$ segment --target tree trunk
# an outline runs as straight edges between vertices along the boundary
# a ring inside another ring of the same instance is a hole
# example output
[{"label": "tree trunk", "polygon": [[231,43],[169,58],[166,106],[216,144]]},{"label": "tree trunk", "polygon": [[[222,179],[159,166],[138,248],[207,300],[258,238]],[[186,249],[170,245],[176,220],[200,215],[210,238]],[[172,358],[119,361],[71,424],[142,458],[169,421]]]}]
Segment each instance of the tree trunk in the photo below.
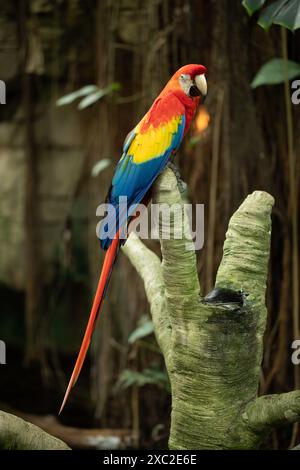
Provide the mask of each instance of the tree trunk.
[{"label": "tree trunk", "polygon": [[[21,37],[23,49],[24,62],[23,81],[23,98],[24,114],[26,121],[26,166],[24,219],[25,233],[26,285],[26,361],[36,360],[43,361],[42,331],[43,319],[43,287],[42,282],[43,276],[41,250],[40,223],[39,207],[37,202],[39,201],[39,180],[38,163],[39,159],[38,154],[35,135],[35,84],[41,71],[40,57],[33,49],[33,40],[37,45],[37,38],[34,38],[32,30],[28,29],[27,24],[31,18],[30,13],[27,13],[27,8],[30,12],[31,5],[30,1],[22,0],[20,3],[20,23],[22,27],[22,32]],[[35,45],[36,50],[39,47]]]},{"label": "tree trunk", "polygon": [[[268,193],[256,191],[249,195],[231,218],[223,249],[223,258],[218,271],[215,288],[211,295],[203,299],[200,293],[195,254],[188,236],[178,239],[164,239],[162,225],[160,225],[162,257],[162,263],[133,233],[123,249],[142,277],[150,304],[157,338],[163,352],[171,383],[172,403],[171,429],[169,443],[171,449],[253,449],[258,448],[272,428],[278,424],[293,422],[299,420],[300,404],[300,391],[280,395],[257,397],[263,348],[263,337],[266,321],[265,293],[269,255],[271,224],[270,216],[274,200]],[[185,211],[175,177],[170,170],[166,170],[156,183],[155,203],[177,204],[173,221]],[[188,233],[187,219],[183,217],[184,234]]]}]

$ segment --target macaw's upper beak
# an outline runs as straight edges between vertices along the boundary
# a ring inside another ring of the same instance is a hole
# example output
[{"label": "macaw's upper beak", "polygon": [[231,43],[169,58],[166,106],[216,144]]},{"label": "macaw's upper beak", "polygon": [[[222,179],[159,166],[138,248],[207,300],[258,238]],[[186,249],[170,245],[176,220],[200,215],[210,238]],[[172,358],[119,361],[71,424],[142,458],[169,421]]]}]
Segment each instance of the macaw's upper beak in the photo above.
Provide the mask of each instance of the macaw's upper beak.
[{"label": "macaw's upper beak", "polygon": [[203,104],[207,95],[207,83],[204,74],[200,74],[202,75],[196,75],[194,82],[194,83],[190,88],[189,93],[190,97],[201,96],[201,103]]}]

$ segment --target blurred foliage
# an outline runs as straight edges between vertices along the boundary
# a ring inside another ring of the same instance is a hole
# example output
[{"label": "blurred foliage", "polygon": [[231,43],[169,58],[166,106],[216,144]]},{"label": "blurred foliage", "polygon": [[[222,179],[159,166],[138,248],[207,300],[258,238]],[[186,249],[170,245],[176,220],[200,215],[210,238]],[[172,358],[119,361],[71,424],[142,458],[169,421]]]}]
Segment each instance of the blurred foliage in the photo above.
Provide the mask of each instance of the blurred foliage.
[{"label": "blurred foliage", "polygon": [[[274,24],[282,26],[293,31],[300,28],[300,4],[299,0],[277,0],[270,5],[263,9],[259,16],[258,20],[258,24],[267,31],[273,23]],[[264,5],[266,0],[243,0],[242,3],[250,16],[254,14],[257,11]]]},{"label": "blurred foliage", "polygon": [[126,369],[122,372],[118,382],[118,387],[124,389],[134,386],[142,387],[150,384],[155,385],[164,389],[170,393],[171,392],[169,379],[166,371],[162,371],[159,367],[152,363],[151,367],[145,369],[141,372],[137,372],[132,370]]},{"label": "blurred foliage", "polygon": [[263,6],[265,2],[265,0],[243,0],[242,3],[245,8],[250,16]]},{"label": "blurred foliage", "polygon": [[80,100],[78,107],[79,111],[86,108],[90,106],[106,96],[118,92],[121,88],[121,84],[114,82],[104,88],[100,88],[95,85],[87,85],[77,90],[63,96],[57,100],[56,104],[58,107],[67,105],[72,103],[79,98],[84,98]]},{"label": "blurred foliage", "polygon": [[[254,78],[251,84],[252,89],[262,85],[271,85],[284,83],[285,79],[285,63],[283,59],[279,58],[274,58],[269,61],[262,66],[257,73]],[[288,75],[288,79],[291,80],[295,78],[300,75],[300,64],[289,60],[287,63]]]},{"label": "blurred foliage", "polygon": [[92,176],[95,177],[97,176],[103,171],[110,166],[110,165],[112,161],[110,158],[103,158],[105,159],[101,159],[98,161],[96,163],[93,167],[91,173]]},{"label": "blurred foliage", "polygon": [[152,320],[146,315],[144,315],[139,319],[137,328],[131,333],[127,341],[131,344],[135,343],[138,340],[142,338],[146,337],[150,335],[154,332],[154,328]]},{"label": "blurred foliage", "polygon": [[[125,369],[120,376],[116,386],[117,389],[125,389],[134,386],[140,387],[151,384],[164,389],[170,394],[170,383],[166,369],[161,369],[157,363],[152,363],[151,365],[140,372],[135,370]],[[137,328],[129,335],[128,342],[132,345],[137,348],[137,355],[141,348],[148,349],[161,355],[161,353],[158,347],[153,346],[153,341],[144,341],[140,341],[148,337],[152,337],[152,340],[154,339],[154,327],[152,321],[148,315],[142,315],[138,322]]]}]

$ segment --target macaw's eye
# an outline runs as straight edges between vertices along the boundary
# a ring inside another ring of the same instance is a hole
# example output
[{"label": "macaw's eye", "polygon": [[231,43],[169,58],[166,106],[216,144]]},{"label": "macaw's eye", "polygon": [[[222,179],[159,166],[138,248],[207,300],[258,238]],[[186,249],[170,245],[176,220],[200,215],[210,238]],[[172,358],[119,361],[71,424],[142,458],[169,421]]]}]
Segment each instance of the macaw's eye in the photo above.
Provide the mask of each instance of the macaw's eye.
[{"label": "macaw's eye", "polygon": [[187,80],[188,79],[188,75],[186,74],[181,74],[180,77],[182,80]]}]

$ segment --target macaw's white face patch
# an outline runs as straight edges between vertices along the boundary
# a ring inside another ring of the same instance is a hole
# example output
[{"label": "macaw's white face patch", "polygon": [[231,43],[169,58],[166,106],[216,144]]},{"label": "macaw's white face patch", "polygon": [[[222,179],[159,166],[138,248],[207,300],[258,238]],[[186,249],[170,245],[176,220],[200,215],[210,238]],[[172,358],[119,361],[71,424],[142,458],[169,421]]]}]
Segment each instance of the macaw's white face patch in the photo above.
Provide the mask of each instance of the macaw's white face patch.
[{"label": "macaw's white face patch", "polygon": [[195,78],[193,81],[189,74],[181,74],[179,77],[179,83],[181,87],[185,94],[191,97],[200,96],[205,97],[207,93],[207,83],[204,74],[198,75],[197,74]]},{"label": "macaw's white face patch", "polygon": [[181,74],[179,77],[179,83],[182,89],[186,95],[189,95],[190,88],[193,86],[193,81],[190,76],[189,74]]}]

